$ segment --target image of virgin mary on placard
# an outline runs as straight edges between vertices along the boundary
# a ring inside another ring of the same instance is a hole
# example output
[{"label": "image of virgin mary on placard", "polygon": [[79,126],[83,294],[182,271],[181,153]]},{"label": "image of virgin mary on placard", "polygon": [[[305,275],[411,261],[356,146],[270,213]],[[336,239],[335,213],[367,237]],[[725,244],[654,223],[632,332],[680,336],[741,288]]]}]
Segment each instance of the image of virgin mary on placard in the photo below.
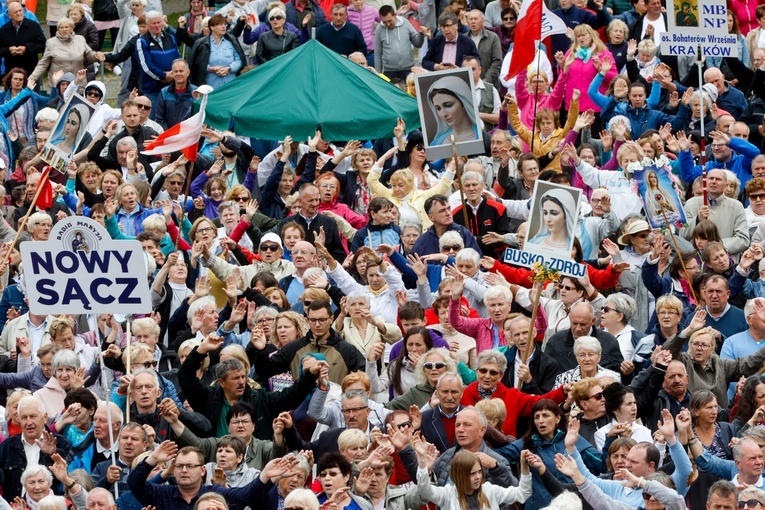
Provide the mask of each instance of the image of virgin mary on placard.
[{"label": "image of virgin mary on placard", "polygon": [[656,161],[652,161],[633,173],[633,177],[638,186],[638,190],[643,201],[645,212],[649,223],[652,228],[660,228],[672,225],[682,225],[686,223],[685,213],[679,198],[679,194],[668,168]]}]

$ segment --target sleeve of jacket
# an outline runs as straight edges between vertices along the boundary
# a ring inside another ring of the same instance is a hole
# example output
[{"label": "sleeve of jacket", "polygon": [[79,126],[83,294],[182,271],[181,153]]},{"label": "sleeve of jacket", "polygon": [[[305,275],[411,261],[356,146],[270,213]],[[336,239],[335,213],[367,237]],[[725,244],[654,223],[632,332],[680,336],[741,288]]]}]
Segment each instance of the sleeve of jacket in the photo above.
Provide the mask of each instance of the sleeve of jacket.
[{"label": "sleeve of jacket", "polygon": [[733,461],[719,458],[704,451],[702,455],[694,459],[696,464],[700,470],[720,477],[727,480],[731,479],[739,473]]},{"label": "sleeve of jacket", "polygon": [[422,60],[422,66],[430,71],[435,71],[435,65],[440,63],[440,58],[437,62],[436,60],[443,50],[444,42],[443,36],[439,36],[429,40],[428,49]]},{"label": "sleeve of jacket", "polygon": [[159,81],[163,81],[167,73],[153,63],[148,47],[147,41],[142,37],[137,40],[137,46],[136,50],[140,66],[143,72],[153,79]]},{"label": "sleeve of jacket", "polygon": [[183,407],[179,407],[180,413],[179,420],[186,426],[186,430],[190,430],[199,436],[208,436],[212,434],[212,426],[208,418],[203,414],[196,412],[187,411]]},{"label": "sleeve of jacket", "polygon": [[197,352],[195,347],[181,366],[178,373],[178,377],[181,388],[186,398],[191,406],[197,412],[206,415],[209,413],[209,395],[207,390],[201,383],[196,374],[197,370],[204,360],[205,356]]},{"label": "sleeve of jacket", "polygon": [[658,275],[658,261],[653,263],[646,259],[642,267],[642,280],[647,289],[654,297],[658,298],[671,292],[672,288],[672,282]]},{"label": "sleeve of jacket", "polygon": [[490,37],[491,45],[491,62],[484,65],[488,65],[484,79],[491,84],[500,81],[498,80],[503,58],[500,37]]},{"label": "sleeve of jacket", "polygon": [[735,255],[741,253],[749,247],[750,241],[748,233],[748,222],[742,206],[735,215],[735,219],[732,237],[722,239],[723,244],[730,254]]},{"label": "sleeve of jacket", "polygon": [[217,438],[200,438],[193,433],[188,427],[185,427],[183,433],[174,440],[182,446],[192,446],[200,449],[204,456],[206,462],[214,462],[217,448]]},{"label": "sleeve of jacket", "polygon": [[595,288],[601,290],[610,289],[617,284],[621,273],[614,270],[613,264],[609,264],[606,268],[602,269],[595,268],[591,265],[587,264],[588,277]]},{"label": "sleeve of jacket", "polygon": [[619,374],[621,373],[621,364],[623,360],[623,356],[619,347],[618,341],[612,338],[606,337],[602,338],[599,338],[600,342],[603,347],[603,354],[601,364],[603,367],[614,371]]},{"label": "sleeve of jacket", "polygon": [[40,26],[36,23],[29,23],[30,27],[35,30],[35,34],[33,38],[26,43],[26,54],[36,55],[43,52],[45,48],[46,40],[45,35]]}]

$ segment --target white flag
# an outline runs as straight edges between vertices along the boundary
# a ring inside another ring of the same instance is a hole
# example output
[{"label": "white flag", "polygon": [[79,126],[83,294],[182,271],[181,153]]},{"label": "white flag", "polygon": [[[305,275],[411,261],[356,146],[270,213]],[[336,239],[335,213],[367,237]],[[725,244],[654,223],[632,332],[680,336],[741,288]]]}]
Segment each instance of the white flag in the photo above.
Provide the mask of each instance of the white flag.
[{"label": "white flag", "polygon": [[543,40],[544,39],[549,36],[557,34],[565,34],[567,29],[565,22],[558,16],[550,11],[543,1],[542,27],[542,31],[541,35]]}]

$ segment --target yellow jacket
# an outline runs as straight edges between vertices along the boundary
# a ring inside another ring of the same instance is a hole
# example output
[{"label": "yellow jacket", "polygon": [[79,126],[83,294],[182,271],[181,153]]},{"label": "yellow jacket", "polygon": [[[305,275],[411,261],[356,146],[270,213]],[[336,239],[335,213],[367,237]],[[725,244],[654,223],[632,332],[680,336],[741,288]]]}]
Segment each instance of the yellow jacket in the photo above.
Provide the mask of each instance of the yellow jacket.
[{"label": "yellow jacket", "polygon": [[[533,148],[534,146],[533,154],[538,158],[548,154],[555,149],[556,145],[565,138],[574,126],[579,114],[579,105],[578,101],[572,101],[565,126],[557,129],[545,141],[541,141],[539,129],[534,132]],[[532,132],[526,126],[521,123],[518,108],[516,104],[510,104],[508,107],[508,115],[509,121],[512,127],[521,139],[530,146],[532,146]],[[560,155],[558,153],[553,160],[544,168],[540,169],[541,171],[550,169],[561,173]]]}]

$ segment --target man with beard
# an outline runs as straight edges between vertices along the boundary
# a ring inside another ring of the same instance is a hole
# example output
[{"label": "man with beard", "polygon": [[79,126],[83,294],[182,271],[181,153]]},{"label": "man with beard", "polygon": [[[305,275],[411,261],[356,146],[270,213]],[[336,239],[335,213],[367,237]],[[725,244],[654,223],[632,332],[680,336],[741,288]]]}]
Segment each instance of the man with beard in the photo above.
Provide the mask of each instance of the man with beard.
[{"label": "man with beard", "polygon": [[120,431],[118,456],[115,465],[108,459],[98,463],[92,473],[92,477],[96,483],[96,486],[112,491],[114,482],[118,484],[118,495],[128,491],[127,482],[127,477],[131,470],[134,459],[148,449],[148,436],[146,430],[138,423],[130,422]]}]

